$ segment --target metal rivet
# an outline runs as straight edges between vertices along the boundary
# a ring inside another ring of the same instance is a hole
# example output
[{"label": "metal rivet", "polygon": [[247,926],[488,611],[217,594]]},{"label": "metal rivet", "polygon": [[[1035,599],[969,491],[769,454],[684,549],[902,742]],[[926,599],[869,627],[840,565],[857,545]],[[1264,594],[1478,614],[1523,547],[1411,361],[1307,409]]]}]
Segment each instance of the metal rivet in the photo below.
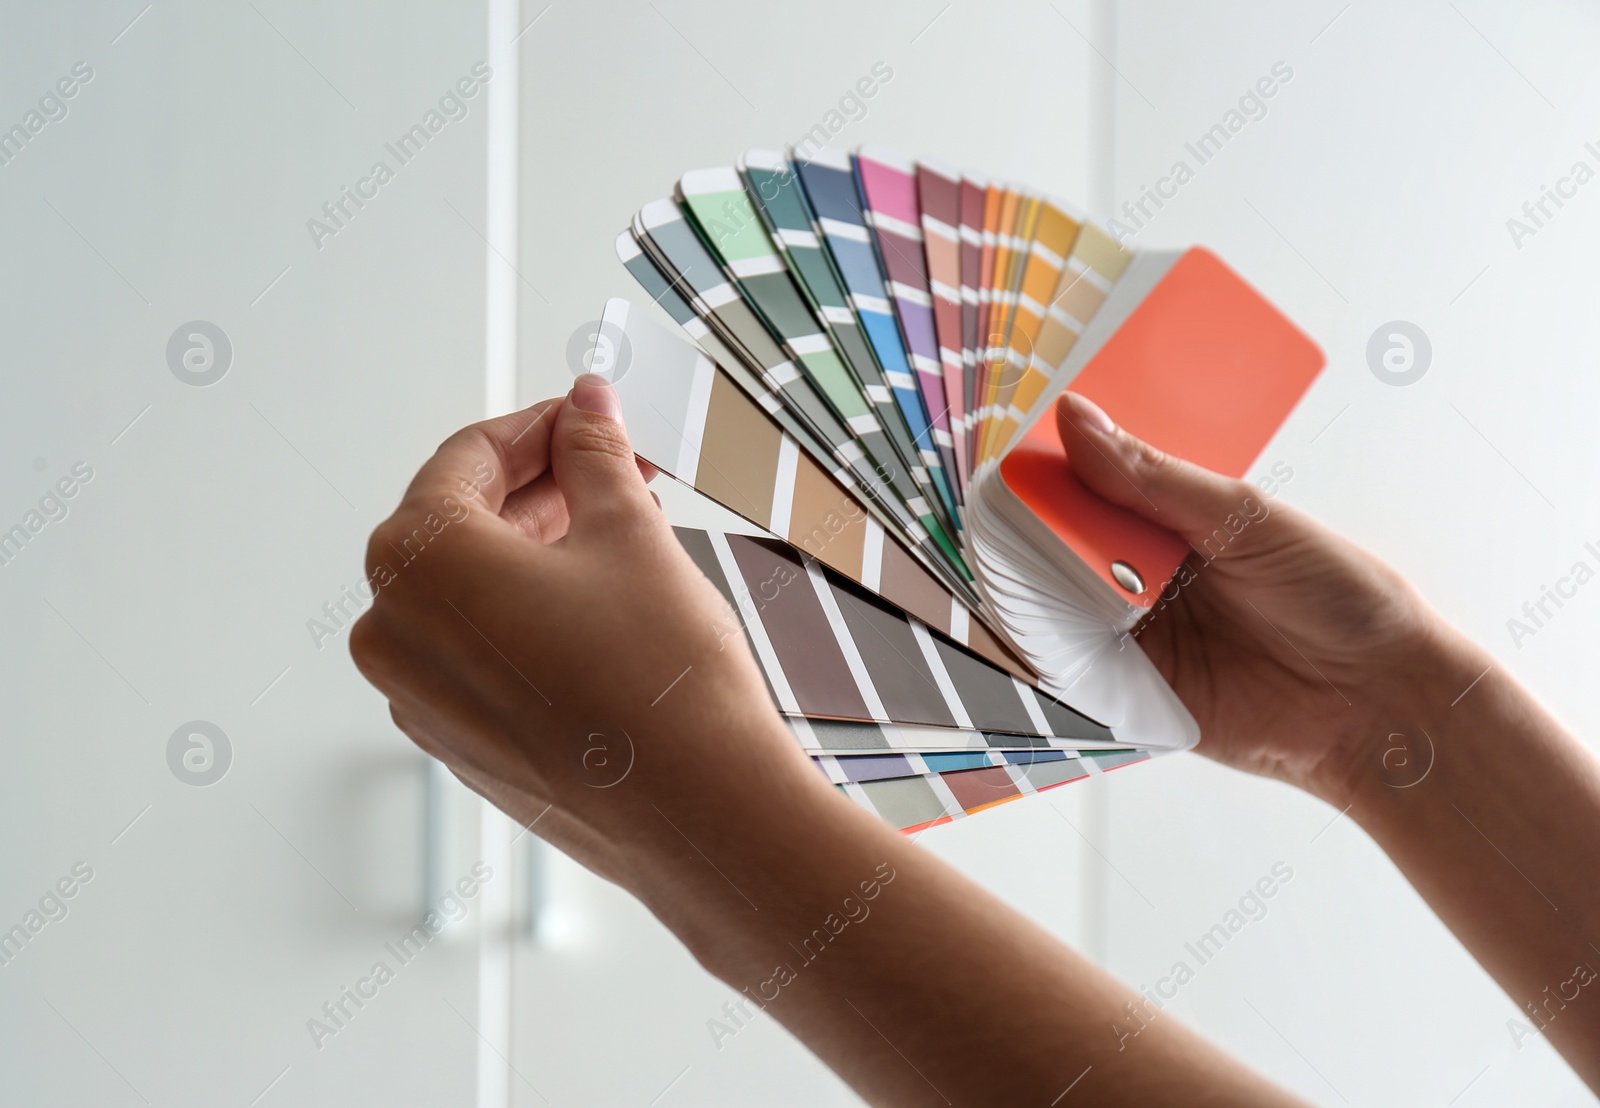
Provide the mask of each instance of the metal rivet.
[{"label": "metal rivet", "polygon": [[1125,561],[1118,560],[1112,563],[1111,568],[1112,575],[1120,586],[1131,593],[1138,594],[1142,593],[1145,588],[1142,578],[1132,565]]}]

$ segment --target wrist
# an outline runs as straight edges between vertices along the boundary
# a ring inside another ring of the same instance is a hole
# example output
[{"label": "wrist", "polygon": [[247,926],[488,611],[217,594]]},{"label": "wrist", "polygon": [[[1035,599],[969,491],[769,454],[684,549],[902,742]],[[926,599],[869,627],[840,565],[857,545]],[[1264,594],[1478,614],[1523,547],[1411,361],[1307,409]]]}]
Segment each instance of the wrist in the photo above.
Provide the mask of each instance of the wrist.
[{"label": "wrist", "polygon": [[1360,691],[1364,709],[1357,722],[1341,736],[1306,786],[1314,795],[1339,808],[1356,807],[1412,789],[1432,774],[1450,714],[1469,691],[1487,693],[1477,683],[1494,664],[1490,654],[1431,612],[1412,635],[1374,668],[1374,681]]},{"label": "wrist", "polygon": [[[882,882],[883,865],[891,874],[903,867],[904,838],[840,793],[802,757],[774,758],[739,775],[743,779],[706,782],[699,791],[656,802],[657,831],[636,836],[626,886],[675,935],[706,970],[737,989],[772,974],[774,964],[794,960],[788,944],[818,927],[828,916],[846,913],[845,898],[862,896],[861,885]],[[782,741],[793,746],[793,738],[779,725]]]}]

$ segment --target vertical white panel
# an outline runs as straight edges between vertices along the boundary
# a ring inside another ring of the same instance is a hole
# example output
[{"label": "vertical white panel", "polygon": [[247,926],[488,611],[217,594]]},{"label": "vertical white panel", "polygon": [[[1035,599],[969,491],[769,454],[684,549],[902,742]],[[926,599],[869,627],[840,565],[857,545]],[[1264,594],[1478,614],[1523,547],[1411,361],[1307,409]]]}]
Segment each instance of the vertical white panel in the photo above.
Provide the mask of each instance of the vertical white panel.
[{"label": "vertical white panel", "polygon": [[[1105,60],[1091,63],[1089,75],[1089,144],[1088,210],[1092,217],[1104,220],[1110,218],[1116,184],[1118,76],[1115,66],[1117,55],[1118,0],[1092,0],[1088,34]],[[1082,834],[1079,839],[1082,904],[1082,943],[1084,952],[1102,964],[1108,961],[1110,928],[1109,884],[1112,878],[1109,862],[1099,854],[1111,855],[1110,792],[1101,778],[1091,778],[1082,795]]]},{"label": "vertical white panel", "polygon": [[[485,394],[487,415],[493,416],[517,409],[517,389],[519,266],[518,210],[520,75],[520,55],[515,42],[519,29],[519,0],[489,0],[487,57],[495,76],[488,88]],[[486,800],[482,802],[480,825],[481,857],[498,878],[485,883],[480,923],[478,971],[478,1108],[506,1108],[510,1104],[511,1008],[511,951],[513,916],[512,822]]]},{"label": "vertical white panel", "polygon": [[520,56],[515,44],[520,7],[518,0],[489,0],[487,59],[495,75],[488,87],[488,134],[487,207],[486,400],[487,414],[492,416],[515,410],[517,403],[519,220],[518,195],[519,165]]}]

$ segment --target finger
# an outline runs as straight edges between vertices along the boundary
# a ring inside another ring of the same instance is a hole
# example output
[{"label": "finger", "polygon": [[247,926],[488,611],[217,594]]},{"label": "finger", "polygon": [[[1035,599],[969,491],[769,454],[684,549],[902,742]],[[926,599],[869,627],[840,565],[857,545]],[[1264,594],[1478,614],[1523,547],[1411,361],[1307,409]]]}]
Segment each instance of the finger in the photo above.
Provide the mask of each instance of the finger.
[{"label": "finger", "polygon": [[622,422],[620,399],[609,383],[593,373],[578,377],[567,401],[557,414],[550,444],[552,469],[565,501],[574,532],[589,527],[607,526],[621,518],[648,510],[650,498]]},{"label": "finger", "polygon": [[508,494],[549,470],[551,433],[562,399],[557,397],[516,413],[463,428],[443,443],[413,479],[399,507],[375,529],[368,542],[365,559],[368,580],[385,587],[397,578],[396,566],[405,566],[450,525],[461,526],[474,517],[490,519],[502,526],[498,516]]},{"label": "finger", "polygon": [[554,473],[546,472],[528,484],[508,495],[499,514],[525,535],[543,544],[555,543],[566,534],[570,522],[565,502],[555,482]]},{"label": "finger", "polygon": [[1232,515],[1252,508],[1246,502],[1258,494],[1248,482],[1218,474],[1163,452],[1117,427],[1104,411],[1088,399],[1068,391],[1056,402],[1058,430],[1075,472],[1092,491],[1142,517],[1176,531],[1195,546]]},{"label": "finger", "polygon": [[[542,543],[554,543],[566,534],[570,521],[565,502],[555,482],[553,473],[545,472],[526,485],[509,493],[499,513],[526,535]],[[635,457],[635,463],[643,480],[648,483],[659,475],[659,470],[643,458]],[[651,496],[659,509],[661,500],[652,491]]]},{"label": "finger", "polygon": [[[565,535],[571,524],[565,501],[556,484],[553,473],[547,472],[507,496],[500,515],[515,526],[525,535],[545,544],[555,543]],[[641,458],[636,458],[636,463],[643,478],[647,483],[659,474],[657,468]],[[659,496],[651,491],[650,496],[657,507],[662,506]]]},{"label": "finger", "polygon": [[409,486],[404,501],[413,506],[430,506],[451,497],[467,504],[470,509],[498,515],[508,495],[533,480],[550,467],[550,435],[564,398],[553,398],[517,412],[467,426],[447,439],[423,466]]}]

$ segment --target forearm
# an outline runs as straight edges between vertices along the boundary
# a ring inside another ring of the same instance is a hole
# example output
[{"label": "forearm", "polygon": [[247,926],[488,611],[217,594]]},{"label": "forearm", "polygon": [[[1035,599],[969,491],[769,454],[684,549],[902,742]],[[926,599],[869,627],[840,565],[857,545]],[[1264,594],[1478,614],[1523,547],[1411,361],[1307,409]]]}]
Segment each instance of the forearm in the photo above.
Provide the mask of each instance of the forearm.
[{"label": "forearm", "polygon": [[1408,742],[1410,766],[1383,765],[1382,751],[1402,743],[1376,734],[1346,796],[1351,815],[1385,850],[1435,911],[1523,1011],[1509,1031],[1517,1040],[1542,1032],[1593,1090],[1600,1087],[1600,763],[1492,659],[1451,632],[1441,631],[1431,673],[1405,702],[1396,723],[1420,726],[1432,742],[1428,759],[1416,738]]},{"label": "forearm", "polygon": [[875,1104],[1036,1103],[1071,1103],[1273,1105],[1295,1103],[1165,1015],[1137,1007],[1143,999],[991,895],[835,793],[825,782],[808,780],[767,792],[750,810],[674,815],[704,854],[681,852],[682,865],[654,866],[641,896],[713,972],[742,994],[724,1022],[730,1032],[760,1009],[778,1020]]}]

